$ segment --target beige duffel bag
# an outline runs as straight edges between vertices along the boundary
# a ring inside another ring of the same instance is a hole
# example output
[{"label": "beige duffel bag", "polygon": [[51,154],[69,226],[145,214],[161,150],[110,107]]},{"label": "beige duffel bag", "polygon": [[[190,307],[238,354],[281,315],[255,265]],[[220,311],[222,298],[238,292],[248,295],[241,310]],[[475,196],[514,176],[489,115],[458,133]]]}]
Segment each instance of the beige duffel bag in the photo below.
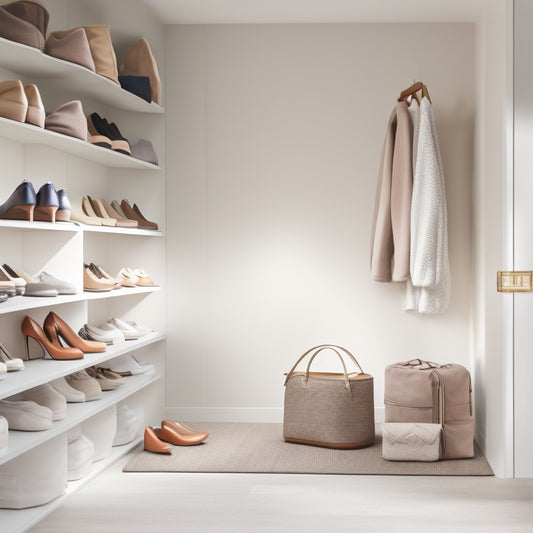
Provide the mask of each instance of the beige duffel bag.
[{"label": "beige duffel bag", "polygon": [[461,458],[469,458],[474,456],[474,419],[472,415],[471,394],[472,389],[470,375],[467,369],[457,364],[439,364],[418,359],[386,366],[385,373],[385,422],[412,422],[441,424],[443,429],[441,445],[441,459]]},{"label": "beige duffel bag", "polygon": [[[359,448],[370,445],[374,442],[375,436],[373,389],[373,376],[364,373],[356,359],[348,350],[336,345],[320,345],[312,348],[303,354],[289,372],[285,381],[285,394],[283,435],[285,440],[289,442],[341,449]],[[343,373],[311,372],[310,368],[316,356],[325,350],[331,350],[337,354],[342,364]],[[361,373],[348,373],[342,353],[346,355],[359,369]],[[299,363],[310,354],[310,358],[305,372],[294,371]]]}]

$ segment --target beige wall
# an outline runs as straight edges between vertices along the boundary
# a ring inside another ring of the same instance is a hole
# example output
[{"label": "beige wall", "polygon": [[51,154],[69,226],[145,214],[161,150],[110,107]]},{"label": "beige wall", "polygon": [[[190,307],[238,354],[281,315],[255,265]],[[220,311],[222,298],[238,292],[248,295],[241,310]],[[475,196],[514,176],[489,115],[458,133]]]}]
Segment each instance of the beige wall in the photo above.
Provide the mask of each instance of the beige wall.
[{"label": "beige wall", "polygon": [[[168,203],[167,207],[168,245],[169,329],[167,371],[167,405],[171,414],[191,420],[281,420],[283,396],[282,377],[302,351],[315,344],[334,341],[354,351],[366,371],[375,375],[375,405],[383,406],[383,369],[389,363],[418,356],[433,360],[458,362],[470,367],[470,322],[472,314],[472,177],[474,130],[474,26],[470,24],[325,24],[305,25],[180,26],[167,28]],[[378,165],[387,121],[397,95],[417,78],[426,81],[434,104],[448,192],[452,297],[449,311],[441,316],[422,316],[401,311],[402,287],[371,282],[369,270],[369,240]]]}]

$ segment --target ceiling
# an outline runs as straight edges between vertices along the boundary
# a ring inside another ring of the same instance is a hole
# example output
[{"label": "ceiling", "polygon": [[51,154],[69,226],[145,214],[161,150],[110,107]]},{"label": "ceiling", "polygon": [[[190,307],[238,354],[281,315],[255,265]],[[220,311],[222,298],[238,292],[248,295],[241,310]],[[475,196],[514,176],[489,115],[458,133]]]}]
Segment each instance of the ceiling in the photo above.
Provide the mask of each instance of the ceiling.
[{"label": "ceiling", "polygon": [[220,24],[285,23],[393,22],[476,22],[485,6],[496,0],[143,0],[165,24]]}]

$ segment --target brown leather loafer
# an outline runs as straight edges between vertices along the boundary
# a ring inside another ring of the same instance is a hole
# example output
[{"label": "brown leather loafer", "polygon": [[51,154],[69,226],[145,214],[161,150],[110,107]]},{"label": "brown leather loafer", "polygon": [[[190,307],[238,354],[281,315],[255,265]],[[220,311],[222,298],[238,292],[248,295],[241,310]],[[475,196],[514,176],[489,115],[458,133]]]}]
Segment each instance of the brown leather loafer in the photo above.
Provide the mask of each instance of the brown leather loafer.
[{"label": "brown leather loafer", "polygon": [[96,70],[85,28],[83,26],[69,30],[57,31],[51,33],[47,38],[45,51],[48,55],[74,63],[78,64],[94,72]]},{"label": "brown leather loafer", "polygon": [[147,426],[144,433],[144,450],[149,451],[154,453],[171,454],[171,446],[167,443],[161,441],[151,427]]},{"label": "brown leather loafer", "polygon": [[81,101],[76,100],[63,104],[52,113],[45,118],[45,128],[51,131],[83,140],[87,142],[87,121],[84,114]]},{"label": "brown leather loafer", "polygon": [[147,76],[150,80],[151,97],[154,102],[160,105],[162,104],[162,94],[161,83],[156,62],[148,42],[144,39],[140,39],[129,49],[120,66],[119,73],[122,76]]},{"label": "brown leather loafer", "polygon": [[23,83],[19,80],[8,80],[0,83],[0,116],[12,120],[20,122],[25,122],[28,110],[28,101],[25,93]]},{"label": "brown leather loafer", "polygon": [[20,0],[0,6],[0,37],[43,50],[45,46],[45,39],[49,18],[49,13],[38,0]]}]

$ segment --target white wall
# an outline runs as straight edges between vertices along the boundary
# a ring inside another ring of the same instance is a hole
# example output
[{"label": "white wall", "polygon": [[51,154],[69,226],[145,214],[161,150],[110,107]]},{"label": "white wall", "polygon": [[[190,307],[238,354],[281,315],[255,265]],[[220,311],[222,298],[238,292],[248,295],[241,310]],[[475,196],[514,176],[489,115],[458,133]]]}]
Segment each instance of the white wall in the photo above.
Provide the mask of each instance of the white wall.
[{"label": "white wall", "polygon": [[[167,28],[168,166],[171,170],[167,192],[169,318],[167,404],[170,415],[191,420],[282,420],[283,375],[304,350],[323,341],[341,344],[354,352],[367,372],[375,375],[375,404],[382,407],[384,366],[415,356],[470,365],[472,302],[472,180],[474,129],[474,26],[470,24],[325,24],[305,25],[180,26]],[[398,94],[416,79],[425,80],[433,99],[445,173],[448,198],[452,297],[449,311],[439,317],[410,314],[401,311],[402,287],[371,282],[369,270],[369,241],[378,165],[387,121]]]}]

